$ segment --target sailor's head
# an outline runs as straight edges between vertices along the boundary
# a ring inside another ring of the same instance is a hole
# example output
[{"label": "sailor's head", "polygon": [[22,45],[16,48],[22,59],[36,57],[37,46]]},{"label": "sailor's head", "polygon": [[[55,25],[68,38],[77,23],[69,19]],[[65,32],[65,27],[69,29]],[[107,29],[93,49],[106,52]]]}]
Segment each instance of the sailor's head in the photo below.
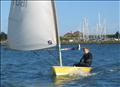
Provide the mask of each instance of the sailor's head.
[{"label": "sailor's head", "polygon": [[86,54],[90,52],[89,48],[85,47],[84,46],[83,51],[85,54]]}]

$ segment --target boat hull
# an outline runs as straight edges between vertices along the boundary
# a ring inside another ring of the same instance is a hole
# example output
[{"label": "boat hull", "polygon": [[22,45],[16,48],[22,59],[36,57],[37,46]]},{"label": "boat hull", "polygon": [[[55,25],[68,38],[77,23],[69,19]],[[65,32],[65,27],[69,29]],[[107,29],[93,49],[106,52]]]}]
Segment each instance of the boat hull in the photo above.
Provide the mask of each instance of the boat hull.
[{"label": "boat hull", "polygon": [[84,73],[89,73],[93,70],[92,69],[91,67],[80,67],[66,66],[53,66],[53,72],[56,76],[67,75],[73,74]]}]

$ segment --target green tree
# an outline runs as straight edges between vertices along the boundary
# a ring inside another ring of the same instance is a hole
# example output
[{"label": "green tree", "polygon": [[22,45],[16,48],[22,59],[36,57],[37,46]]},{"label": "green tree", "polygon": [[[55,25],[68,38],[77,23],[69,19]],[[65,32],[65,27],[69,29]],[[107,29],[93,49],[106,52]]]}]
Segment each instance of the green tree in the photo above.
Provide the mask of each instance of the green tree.
[{"label": "green tree", "polygon": [[6,34],[3,32],[1,32],[0,35],[0,41],[8,40],[7,39],[7,34]]},{"label": "green tree", "polygon": [[118,30],[115,34],[115,38],[117,38],[118,39],[120,34],[119,34]]}]

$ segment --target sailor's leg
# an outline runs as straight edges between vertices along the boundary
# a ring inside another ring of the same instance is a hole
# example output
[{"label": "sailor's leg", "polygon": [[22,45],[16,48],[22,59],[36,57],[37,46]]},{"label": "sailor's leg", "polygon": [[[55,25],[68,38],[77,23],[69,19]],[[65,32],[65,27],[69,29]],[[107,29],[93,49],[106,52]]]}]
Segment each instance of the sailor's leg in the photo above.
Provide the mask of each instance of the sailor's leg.
[{"label": "sailor's leg", "polygon": [[79,67],[80,65],[80,63],[77,63],[72,66],[74,66]]}]

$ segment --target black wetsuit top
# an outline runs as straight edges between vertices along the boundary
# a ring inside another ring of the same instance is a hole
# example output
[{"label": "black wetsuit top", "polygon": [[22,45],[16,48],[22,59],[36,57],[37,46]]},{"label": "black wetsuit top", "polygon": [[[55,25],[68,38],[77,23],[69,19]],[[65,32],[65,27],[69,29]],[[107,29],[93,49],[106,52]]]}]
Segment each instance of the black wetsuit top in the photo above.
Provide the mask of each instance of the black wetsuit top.
[{"label": "black wetsuit top", "polygon": [[90,53],[86,53],[88,54],[84,54],[81,59],[79,63],[75,64],[73,65],[75,66],[79,66],[77,67],[81,66],[86,67],[90,67],[92,63],[92,54]]}]

